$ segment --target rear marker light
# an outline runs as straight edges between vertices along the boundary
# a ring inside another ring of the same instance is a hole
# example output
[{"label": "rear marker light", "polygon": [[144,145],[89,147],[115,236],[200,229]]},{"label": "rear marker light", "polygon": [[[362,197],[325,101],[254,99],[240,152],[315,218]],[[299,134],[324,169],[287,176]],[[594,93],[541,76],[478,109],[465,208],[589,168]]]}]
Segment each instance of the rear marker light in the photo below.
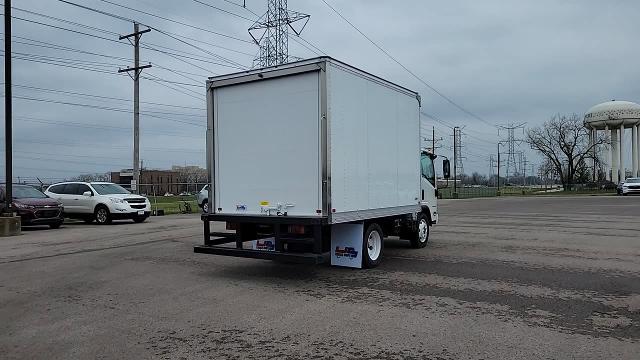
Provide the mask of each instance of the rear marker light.
[{"label": "rear marker light", "polygon": [[332,213],[335,213],[336,211],[336,210],[334,207],[332,210]]},{"label": "rear marker light", "polygon": [[303,225],[289,225],[288,230],[289,233],[292,234],[296,234],[301,235],[305,234],[305,226]]}]

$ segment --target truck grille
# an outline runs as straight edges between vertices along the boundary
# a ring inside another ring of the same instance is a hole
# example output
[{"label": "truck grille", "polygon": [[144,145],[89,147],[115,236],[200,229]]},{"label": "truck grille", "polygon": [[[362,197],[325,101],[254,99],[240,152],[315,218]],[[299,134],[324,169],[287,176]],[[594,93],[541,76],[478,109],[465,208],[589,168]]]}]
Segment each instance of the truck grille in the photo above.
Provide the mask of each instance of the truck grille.
[{"label": "truck grille", "polygon": [[59,213],[59,210],[37,210],[35,214],[37,218],[53,218],[58,217]]}]

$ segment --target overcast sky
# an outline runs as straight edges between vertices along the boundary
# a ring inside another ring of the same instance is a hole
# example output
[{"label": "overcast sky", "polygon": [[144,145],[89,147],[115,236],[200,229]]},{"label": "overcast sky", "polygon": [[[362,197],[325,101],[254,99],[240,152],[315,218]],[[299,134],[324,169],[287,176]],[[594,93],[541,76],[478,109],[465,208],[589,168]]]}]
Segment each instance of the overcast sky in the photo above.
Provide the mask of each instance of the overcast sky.
[{"label": "overcast sky", "polygon": [[[342,14],[418,76],[468,110],[490,123],[484,123],[461,111],[424,86],[355,31],[320,0],[289,0],[289,9],[312,15],[302,37],[326,54],[422,93],[424,111],[451,125],[464,126],[465,172],[489,172],[488,156],[496,151],[497,129],[490,124],[522,123],[537,127],[555,113],[583,113],[593,105],[611,99],[640,101],[640,49],[638,45],[640,1],[576,1],[539,0],[521,1],[327,0]],[[133,24],[52,0],[14,0],[13,42],[14,120],[14,175],[22,177],[65,178],[81,173],[104,172],[132,166],[132,102],[76,95],[72,93],[132,99],[132,79],[117,74],[118,67],[130,66],[134,49],[125,41],[118,41],[117,34],[131,33]],[[221,66],[212,52],[249,68],[257,50],[246,30],[253,23],[240,17],[252,19],[266,10],[266,0],[246,0],[248,10],[231,3],[243,0],[198,0],[241,16],[234,16],[189,0],[108,0],[232,37],[226,37],[171,22],[97,0],[69,0],[147,24],[166,32],[195,39],[182,39],[206,50],[209,54],[156,31],[143,35],[142,61],[155,67],[145,71],[141,86],[141,155],[145,167],[161,169],[187,164],[204,166],[204,82],[207,76],[237,71],[236,65]],[[436,126],[436,138],[444,137],[442,153],[451,157],[451,131],[446,125],[424,117],[423,130]],[[291,40],[289,54],[305,58],[317,55]],[[32,21],[95,35],[100,38],[37,24]],[[533,163],[541,160],[523,146]],[[78,23],[74,24],[40,16],[36,13]]]}]

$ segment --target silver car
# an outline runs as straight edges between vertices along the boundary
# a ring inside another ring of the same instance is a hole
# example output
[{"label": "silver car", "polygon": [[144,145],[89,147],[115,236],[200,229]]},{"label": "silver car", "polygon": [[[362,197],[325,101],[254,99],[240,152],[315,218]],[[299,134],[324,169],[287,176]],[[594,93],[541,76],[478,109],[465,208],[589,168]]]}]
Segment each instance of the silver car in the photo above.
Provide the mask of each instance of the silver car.
[{"label": "silver car", "polygon": [[200,192],[197,193],[196,197],[198,205],[199,205],[203,212],[207,213],[208,211],[208,201],[209,185],[205,185]]},{"label": "silver car", "polygon": [[635,194],[640,194],[640,178],[628,178],[622,183],[621,190],[622,195]]}]

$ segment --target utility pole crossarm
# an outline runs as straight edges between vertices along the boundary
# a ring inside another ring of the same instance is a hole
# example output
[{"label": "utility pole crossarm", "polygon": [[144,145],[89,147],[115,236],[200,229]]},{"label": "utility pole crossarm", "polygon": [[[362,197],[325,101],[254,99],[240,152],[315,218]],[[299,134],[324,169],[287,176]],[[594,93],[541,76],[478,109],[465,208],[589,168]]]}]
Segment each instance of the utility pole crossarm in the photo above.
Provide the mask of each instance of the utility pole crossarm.
[{"label": "utility pole crossarm", "polygon": [[147,65],[145,65],[134,67],[129,67],[124,69],[120,69],[119,68],[118,73],[134,71],[139,71],[143,69],[150,68],[153,66],[150,64]]},{"label": "utility pole crossarm", "polygon": [[123,35],[119,37],[119,40],[127,39],[131,37],[138,36],[151,31],[152,30],[148,28],[140,31],[133,31],[135,32],[127,35]]}]

